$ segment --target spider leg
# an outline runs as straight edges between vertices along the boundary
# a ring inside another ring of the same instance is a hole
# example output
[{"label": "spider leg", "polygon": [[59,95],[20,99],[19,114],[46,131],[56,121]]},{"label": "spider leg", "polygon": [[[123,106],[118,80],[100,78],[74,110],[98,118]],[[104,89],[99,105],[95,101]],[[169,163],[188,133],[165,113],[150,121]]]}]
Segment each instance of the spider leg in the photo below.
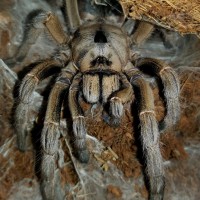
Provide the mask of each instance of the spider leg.
[{"label": "spider leg", "polygon": [[67,20],[69,24],[70,30],[70,32],[74,32],[80,25],[81,23],[81,19],[80,19],[78,7],[77,0],[65,0],[65,8],[67,16],[66,15],[67,19]]},{"label": "spider leg", "polygon": [[123,104],[124,104],[131,100],[133,96],[133,92],[132,87],[130,83],[127,79],[125,75],[124,74],[120,74],[120,80],[122,83],[122,89],[118,91],[113,94],[110,100],[110,107],[111,121],[112,125],[117,126],[120,124],[120,121],[123,114]]},{"label": "spider leg", "polygon": [[40,81],[45,78],[53,72],[55,73],[55,70],[52,71],[52,69],[57,69],[62,67],[63,63],[58,60],[60,59],[49,59],[39,64],[29,73],[23,79],[19,89],[18,103],[15,112],[15,128],[17,132],[17,136],[18,146],[20,150],[24,151],[26,148],[26,134],[27,124],[29,116],[29,107],[30,107],[32,103],[33,93],[35,89],[39,82]]},{"label": "spider leg", "polygon": [[74,78],[69,90],[69,98],[68,96],[69,103],[69,107],[71,114],[73,122],[73,131],[75,139],[74,144],[75,147],[77,151],[77,156],[80,161],[84,163],[87,163],[89,159],[89,154],[87,149],[86,140],[86,133],[87,133],[85,125],[85,119],[82,113],[82,111],[79,105],[78,101],[79,85],[81,81],[81,77],[82,75],[83,74],[79,73]]},{"label": "spider leg", "polygon": [[132,36],[130,36],[131,40],[132,43],[137,45],[141,45],[144,41],[150,37],[154,30],[155,29],[153,24],[152,24],[148,22],[143,21],[139,22],[138,26]]},{"label": "spider leg", "polygon": [[161,154],[159,146],[159,141],[160,133],[159,135],[158,125],[155,117],[153,93],[148,83],[142,78],[142,74],[137,70],[127,71],[127,75],[130,77],[130,81],[134,88],[134,91],[138,93],[139,97],[139,116],[141,133],[140,137],[144,155],[146,160],[146,174],[148,178],[150,190],[150,200],[162,200],[164,193],[164,184],[165,186],[164,175],[163,160]]},{"label": "spider leg", "polygon": [[168,128],[169,128],[173,125],[176,124],[179,119],[180,115],[180,106],[179,101],[180,89],[180,85],[178,77],[175,71],[168,65],[164,62],[156,59],[148,58],[143,58],[136,60],[136,67],[143,71],[148,73],[149,69],[159,78],[161,79],[164,89],[164,93],[166,100],[166,115],[163,121],[161,122],[160,127],[161,130]]},{"label": "spider leg", "polygon": [[41,140],[43,152],[42,159],[42,166],[41,170],[42,180],[42,190],[46,199],[54,199],[54,175],[56,167],[56,158],[58,151],[58,143],[60,135],[59,126],[60,120],[60,116],[61,108],[64,97],[65,94],[71,83],[71,81],[76,72],[76,70],[72,64],[70,63],[67,67],[67,69],[61,73],[62,74],[58,77],[49,97],[47,109],[44,124],[43,130],[42,131]]},{"label": "spider leg", "polygon": [[122,24],[122,29],[126,32],[127,32],[128,35],[132,35],[131,34],[134,28],[135,24],[135,20],[134,20],[130,18],[131,19],[129,19]]},{"label": "spider leg", "polygon": [[43,31],[46,28],[49,32],[53,39],[59,44],[66,44],[69,40],[69,36],[65,34],[65,33],[57,16],[50,12],[43,11],[39,10],[38,12],[38,9],[36,13],[35,11],[33,18],[32,16],[31,19],[28,19],[28,25],[25,31],[24,37],[22,43],[22,44],[19,48],[14,58],[16,60],[10,59],[7,60],[7,63],[12,64],[17,61],[22,61],[25,57],[30,48],[36,41],[39,36]]}]

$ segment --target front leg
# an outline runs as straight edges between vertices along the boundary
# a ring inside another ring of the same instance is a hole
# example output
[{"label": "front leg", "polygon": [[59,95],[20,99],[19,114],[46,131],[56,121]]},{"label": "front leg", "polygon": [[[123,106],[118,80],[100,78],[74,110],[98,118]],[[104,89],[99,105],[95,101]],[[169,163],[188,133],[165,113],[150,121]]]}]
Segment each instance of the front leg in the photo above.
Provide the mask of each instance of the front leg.
[{"label": "front leg", "polygon": [[160,148],[159,142],[160,134],[158,130],[158,126],[155,115],[154,106],[154,100],[152,91],[149,85],[144,79],[140,78],[138,78],[138,79],[132,82],[133,86],[138,90],[139,98],[139,103],[140,105],[139,110],[140,128],[141,130],[140,137],[143,149],[143,153],[145,157],[146,161],[145,167],[146,169],[146,174],[148,178],[148,182],[150,191],[149,198],[151,200],[163,200],[165,182],[164,175],[163,161],[161,153]]},{"label": "front leg", "polygon": [[58,150],[58,145],[60,134],[60,128],[59,130],[60,122],[60,116],[62,104],[65,94],[68,89],[70,84],[73,77],[76,73],[76,70],[71,62],[70,62],[57,79],[55,84],[51,92],[48,100],[48,104],[45,118],[44,125],[41,136],[42,156],[41,174],[42,180],[42,191],[44,198],[49,200],[51,199],[55,199],[55,195],[54,191],[55,185],[55,174]]},{"label": "front leg", "polygon": [[143,149],[143,153],[145,160],[145,170],[148,180],[149,190],[150,188],[149,200],[162,200],[164,195],[164,189],[165,183],[164,172],[163,161],[160,149],[159,142],[160,134],[158,129],[158,125],[156,120],[154,106],[154,99],[152,90],[149,85],[144,79],[140,71],[134,68],[134,67],[131,63],[128,67],[133,67],[126,71],[128,76],[129,76],[131,84],[132,84],[137,95],[137,99],[139,103],[139,109],[140,131],[140,138]]},{"label": "front leg", "polygon": [[[66,84],[66,81],[62,81],[62,75],[56,82],[54,87],[53,88],[49,97],[48,105],[45,119],[41,137],[42,152],[41,173],[41,189],[43,196],[44,199],[52,200],[55,199],[55,174],[57,158],[58,150],[58,144],[60,136],[59,123],[60,125],[60,116],[62,101],[64,97],[64,95],[68,87],[68,84]],[[68,80],[67,77],[66,80]]]},{"label": "front leg", "polygon": [[86,133],[85,117],[84,117],[78,101],[78,95],[80,87],[79,86],[80,83],[82,78],[82,74],[80,73],[74,77],[74,78],[72,83],[70,87],[68,99],[69,103],[69,107],[71,114],[73,122],[73,127],[74,139],[74,145],[77,151],[77,153],[76,153],[79,160],[80,161],[83,163],[87,163],[89,159],[89,153],[87,149],[86,140]]},{"label": "front leg", "polygon": [[[123,104],[127,103],[128,101],[132,100],[133,96],[133,92],[131,84],[129,82],[124,74],[120,74],[119,77],[120,82],[121,80],[121,85],[120,89],[117,90],[111,94],[111,96],[109,100],[109,104],[110,104],[109,108],[110,116],[110,120],[109,124],[110,124],[113,126],[118,126],[120,123],[123,113]],[[102,87],[106,87],[106,84],[105,86]],[[109,84],[111,83],[106,83]]]}]

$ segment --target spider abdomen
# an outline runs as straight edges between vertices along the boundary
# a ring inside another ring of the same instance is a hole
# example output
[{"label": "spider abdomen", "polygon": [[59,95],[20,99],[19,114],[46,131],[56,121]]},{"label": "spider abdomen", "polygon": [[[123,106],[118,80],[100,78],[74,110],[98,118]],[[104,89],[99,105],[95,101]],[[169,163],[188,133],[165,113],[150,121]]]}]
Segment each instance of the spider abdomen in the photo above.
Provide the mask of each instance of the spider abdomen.
[{"label": "spider abdomen", "polygon": [[116,75],[94,74],[84,74],[83,77],[83,95],[87,102],[90,103],[96,103],[100,101],[104,103],[107,102],[108,98],[115,92],[118,90],[119,90],[120,86],[119,75],[114,74]]}]

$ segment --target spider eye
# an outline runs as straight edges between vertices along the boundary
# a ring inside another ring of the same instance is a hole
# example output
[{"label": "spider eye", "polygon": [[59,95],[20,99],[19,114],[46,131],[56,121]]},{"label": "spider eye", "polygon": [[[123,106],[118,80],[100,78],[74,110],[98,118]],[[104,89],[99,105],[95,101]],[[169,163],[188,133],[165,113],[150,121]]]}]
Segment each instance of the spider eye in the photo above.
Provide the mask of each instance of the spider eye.
[{"label": "spider eye", "polygon": [[107,39],[103,31],[97,31],[94,38],[94,42],[97,43],[107,43]]}]

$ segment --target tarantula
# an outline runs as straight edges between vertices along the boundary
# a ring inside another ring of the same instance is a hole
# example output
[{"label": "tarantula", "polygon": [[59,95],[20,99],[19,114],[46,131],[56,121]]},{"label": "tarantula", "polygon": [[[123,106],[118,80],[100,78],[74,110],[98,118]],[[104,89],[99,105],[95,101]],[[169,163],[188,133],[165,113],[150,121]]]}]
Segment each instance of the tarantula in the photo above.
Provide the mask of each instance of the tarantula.
[{"label": "tarantula", "polygon": [[120,27],[105,19],[99,19],[91,21],[82,22],[79,15],[77,1],[71,0],[66,0],[66,13],[70,30],[67,34],[63,29],[56,15],[50,12],[41,11],[32,19],[32,25],[27,32],[24,43],[20,48],[17,57],[23,57],[25,51],[31,43],[33,43],[43,28],[47,29],[59,46],[58,51],[53,57],[35,66],[23,79],[19,89],[19,102],[16,109],[15,118],[19,150],[25,150],[26,146],[26,125],[28,113],[28,109],[31,104],[32,95],[39,82],[48,76],[53,75],[55,71],[53,69],[61,68],[61,72],[57,78],[49,96],[44,125],[41,136],[42,154],[41,175],[42,173],[44,195],[48,199],[54,199],[53,188],[53,182],[56,163],[56,156],[58,149],[58,142],[60,135],[59,126],[61,109],[65,95],[67,93],[68,105],[73,123],[74,147],[76,150],[77,157],[80,162],[87,163],[89,159],[89,154],[86,143],[86,132],[85,119],[79,103],[79,96],[82,96],[84,100],[90,104],[101,103],[103,107],[109,104],[109,109],[108,113],[109,118],[108,123],[113,126],[118,126],[123,115],[123,108],[124,104],[132,100],[133,96],[139,102],[138,111],[140,123],[140,137],[144,156],[146,160],[146,174],[148,178],[150,191],[150,199],[153,200],[163,199],[164,189],[164,173],[163,162],[159,146],[159,131],[158,124],[155,117],[154,104],[154,100],[151,88],[143,75],[143,72],[155,76],[161,80],[166,103],[166,114],[161,126],[168,127],[176,123],[179,117],[179,81],[175,72],[172,68],[165,63],[159,60],[151,58],[141,58],[135,59],[131,49],[131,44],[136,40],[135,36],[130,35],[124,30],[127,26],[126,22]]}]

